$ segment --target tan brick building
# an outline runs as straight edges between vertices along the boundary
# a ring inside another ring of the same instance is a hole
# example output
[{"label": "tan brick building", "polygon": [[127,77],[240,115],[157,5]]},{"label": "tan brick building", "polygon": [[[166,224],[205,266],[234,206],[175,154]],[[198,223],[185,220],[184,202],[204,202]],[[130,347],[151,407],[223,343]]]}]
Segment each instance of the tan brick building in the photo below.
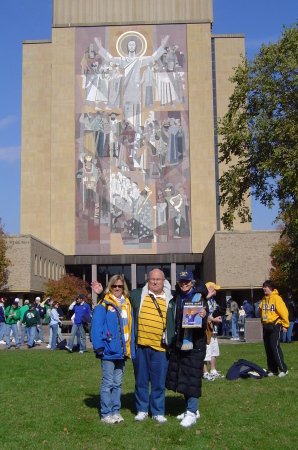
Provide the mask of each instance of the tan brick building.
[{"label": "tan brick building", "polygon": [[214,280],[223,286],[222,296],[235,289],[240,300],[250,295],[252,285],[259,290],[270,269],[270,247],[279,238],[276,232],[251,232],[250,224],[237,223],[233,233],[225,233],[220,222],[222,211],[218,204],[218,179],[224,168],[218,165],[216,121],[225,113],[233,87],[228,79],[245,51],[243,35],[212,35],[213,0],[120,0],[53,0],[52,41],[24,41],[23,48],[22,150],[21,187],[21,234],[30,234],[64,254],[66,270],[90,281],[97,278],[105,283],[110,274],[123,272],[132,288],[143,285],[149,270],[157,265],[162,267],[167,278],[175,285],[177,272],[187,267],[206,281]]}]

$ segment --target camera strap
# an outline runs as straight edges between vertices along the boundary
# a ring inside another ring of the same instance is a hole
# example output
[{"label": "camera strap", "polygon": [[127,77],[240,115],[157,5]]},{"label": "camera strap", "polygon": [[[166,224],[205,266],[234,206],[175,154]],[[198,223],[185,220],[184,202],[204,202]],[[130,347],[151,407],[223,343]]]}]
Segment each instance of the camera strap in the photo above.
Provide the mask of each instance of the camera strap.
[{"label": "camera strap", "polygon": [[154,295],[149,293],[148,294],[152,300],[162,320],[163,328],[164,331],[165,329],[164,319],[160,308],[158,304]]}]

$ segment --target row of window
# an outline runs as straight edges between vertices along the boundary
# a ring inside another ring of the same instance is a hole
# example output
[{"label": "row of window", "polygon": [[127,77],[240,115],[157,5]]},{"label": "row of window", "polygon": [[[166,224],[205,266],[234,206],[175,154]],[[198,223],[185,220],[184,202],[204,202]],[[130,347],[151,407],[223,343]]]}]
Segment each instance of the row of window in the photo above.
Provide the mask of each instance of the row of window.
[{"label": "row of window", "polygon": [[61,276],[65,274],[65,266],[62,266],[50,260],[44,259],[41,256],[35,255],[35,276],[39,276],[49,280],[58,280],[62,277]]}]

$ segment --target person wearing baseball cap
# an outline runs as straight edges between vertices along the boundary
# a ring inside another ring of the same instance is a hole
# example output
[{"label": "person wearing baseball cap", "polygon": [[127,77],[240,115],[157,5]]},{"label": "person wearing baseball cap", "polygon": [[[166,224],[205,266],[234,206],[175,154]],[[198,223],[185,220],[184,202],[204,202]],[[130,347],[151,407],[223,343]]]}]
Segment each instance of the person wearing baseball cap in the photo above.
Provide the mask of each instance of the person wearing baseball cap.
[{"label": "person wearing baseball cap", "polygon": [[204,283],[199,280],[195,280],[192,272],[188,270],[184,270],[179,273],[174,300],[176,304],[175,337],[169,344],[168,350],[170,353],[170,357],[166,381],[166,388],[183,394],[185,398],[186,409],[184,413],[180,414],[176,419],[181,420],[180,425],[185,428],[194,425],[200,416],[198,409],[198,401],[201,394],[203,368],[207,339],[206,335],[208,311],[208,307],[207,298],[213,294],[209,293]]},{"label": "person wearing baseball cap", "polygon": [[24,345],[25,337],[26,334],[27,336],[27,344],[28,342],[28,330],[25,324],[26,323],[23,323],[24,314],[29,310],[29,301],[27,298],[24,302],[24,304],[20,309],[20,315],[21,333],[21,339],[20,344],[21,346]]},{"label": "person wearing baseball cap", "polygon": [[39,327],[36,327],[36,333],[35,338],[37,343],[42,343],[43,341],[43,322],[45,315],[46,311],[45,307],[40,304],[41,299],[40,298],[39,296],[35,298],[35,309],[38,311],[40,319]]},{"label": "person wearing baseball cap", "polygon": [[38,310],[36,308],[36,304],[30,303],[28,309],[24,315],[22,323],[26,326],[27,330],[27,341],[28,349],[32,349],[35,345],[34,339],[36,332],[36,328],[39,328],[40,324],[40,318]]},{"label": "person wearing baseball cap", "polygon": [[[208,299],[209,319],[212,323],[214,328],[213,336],[211,338],[210,343],[206,348],[206,354],[204,362],[204,373],[203,378],[209,381],[213,381],[217,378],[223,378],[224,376],[219,373],[215,368],[216,360],[220,353],[219,348],[217,336],[218,330],[217,325],[222,322],[222,320],[219,312],[220,309],[215,299],[216,293],[220,288],[220,286],[213,282],[207,282],[206,286],[209,292],[212,292],[212,296]],[[211,363],[210,364],[210,373],[208,373],[207,362]]]}]

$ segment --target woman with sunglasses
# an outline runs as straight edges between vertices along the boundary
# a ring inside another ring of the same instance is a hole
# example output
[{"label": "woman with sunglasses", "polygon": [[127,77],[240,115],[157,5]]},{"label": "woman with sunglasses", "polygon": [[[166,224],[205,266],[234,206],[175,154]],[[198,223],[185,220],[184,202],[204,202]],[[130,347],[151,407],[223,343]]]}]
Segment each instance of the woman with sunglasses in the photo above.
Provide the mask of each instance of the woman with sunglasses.
[{"label": "woman with sunglasses", "polygon": [[[122,383],[125,367],[126,359],[134,357],[134,330],[132,309],[129,298],[129,292],[123,275],[118,274],[111,277],[106,288],[104,298],[97,306],[94,310],[92,318],[91,331],[91,339],[96,356],[101,359],[102,373],[102,380],[100,393],[101,419],[104,423],[113,424],[125,421],[120,414],[121,403],[120,399],[122,390]],[[102,292],[102,285],[96,281],[91,282],[92,289],[98,294]]]}]

